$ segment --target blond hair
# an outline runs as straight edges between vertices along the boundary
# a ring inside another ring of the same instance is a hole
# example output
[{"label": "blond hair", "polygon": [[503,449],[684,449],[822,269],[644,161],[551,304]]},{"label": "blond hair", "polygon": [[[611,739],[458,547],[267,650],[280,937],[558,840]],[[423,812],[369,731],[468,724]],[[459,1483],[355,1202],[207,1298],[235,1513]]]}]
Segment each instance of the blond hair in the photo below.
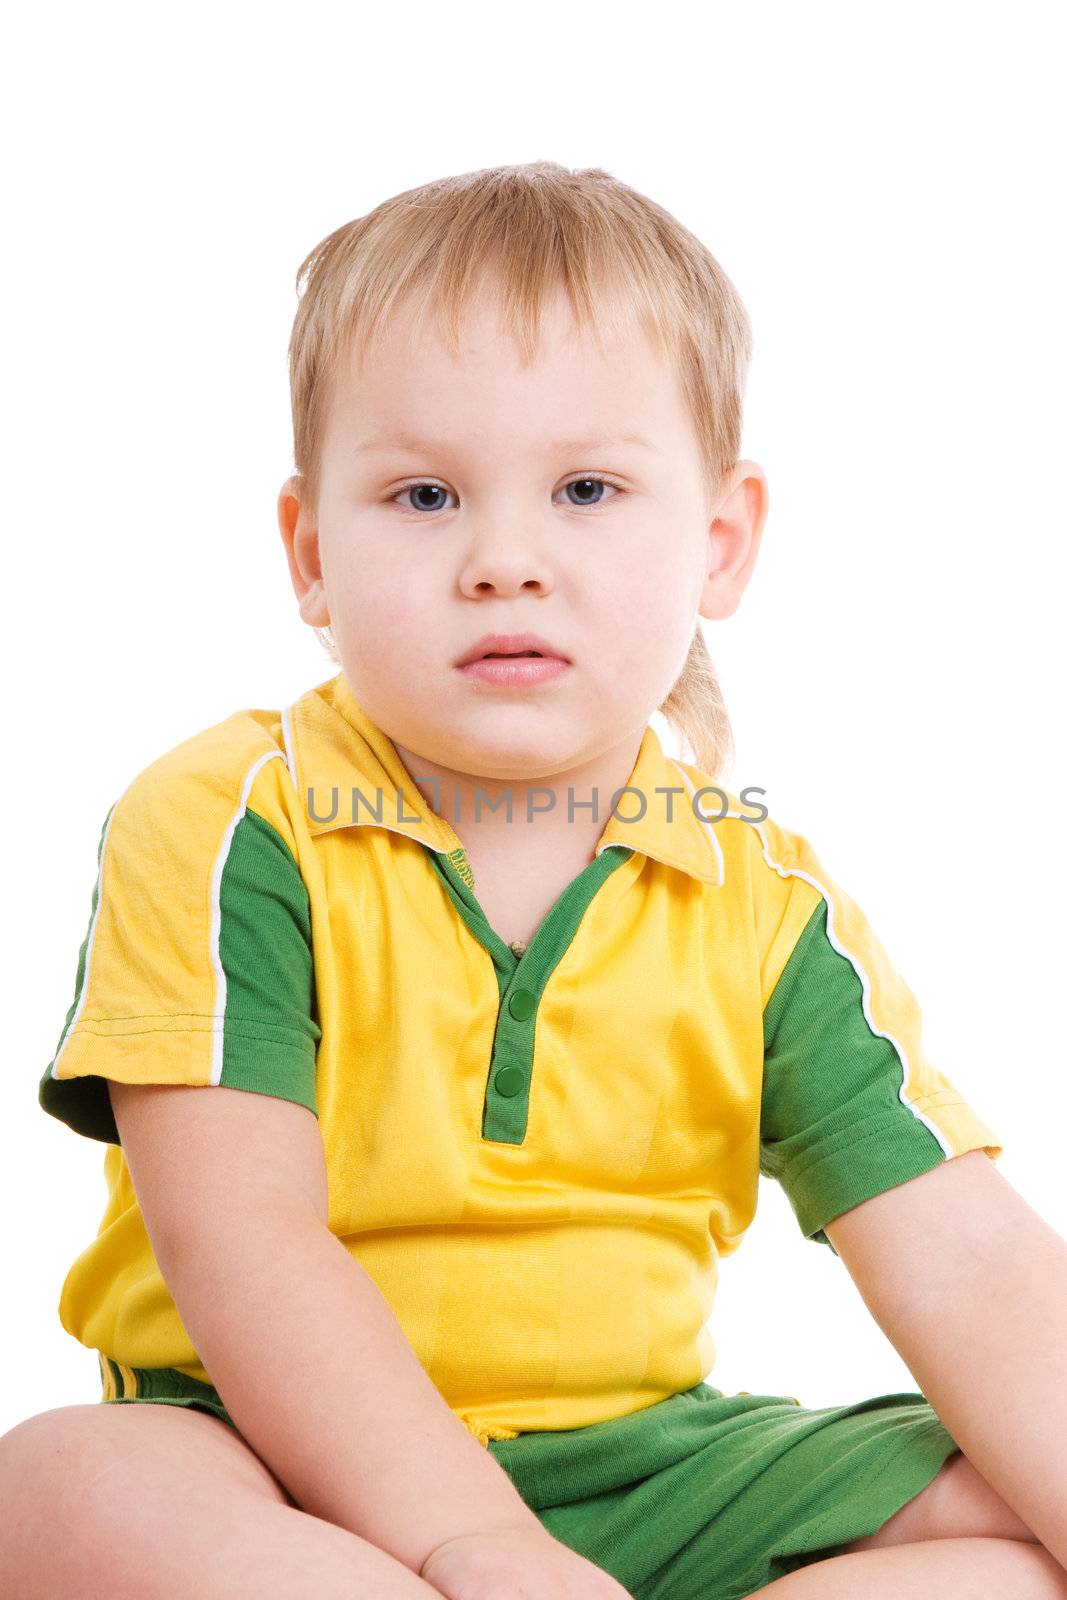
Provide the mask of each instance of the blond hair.
[{"label": "blond hair", "polygon": [[[709,508],[717,485],[739,458],[744,386],[752,347],[750,321],[736,290],[709,250],[665,209],[600,168],[572,170],[550,160],[452,175],[397,194],[324,238],[303,260],[295,276],[299,302],[288,347],[295,461],[309,504],[317,504],[326,410],[338,364],[356,351],[360,359],[401,298],[413,297],[418,311],[438,314],[450,349],[457,354],[461,318],[490,269],[498,271],[506,326],[527,365],[536,352],[542,309],[551,293],[564,289],[579,323],[596,331],[613,292],[676,368],[695,428]],[[698,619],[684,664],[660,711],[689,747],[695,765],[717,778],[733,757],[733,738],[724,700]],[[341,660],[328,628],[315,630],[332,660]]]}]

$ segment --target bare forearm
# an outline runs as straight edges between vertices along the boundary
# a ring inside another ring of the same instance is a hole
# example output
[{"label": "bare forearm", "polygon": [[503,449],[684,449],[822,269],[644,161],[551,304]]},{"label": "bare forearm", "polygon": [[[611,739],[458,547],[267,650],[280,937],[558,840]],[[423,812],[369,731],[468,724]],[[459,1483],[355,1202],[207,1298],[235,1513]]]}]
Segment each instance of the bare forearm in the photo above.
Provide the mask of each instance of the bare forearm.
[{"label": "bare forearm", "polygon": [[973,1464],[1064,1568],[1067,1562],[1067,1242],[1017,1197],[1011,1225],[999,1231],[979,1270],[962,1275],[937,1296],[881,1324],[942,1422]]},{"label": "bare forearm", "polygon": [[269,1229],[258,1216],[254,1239],[231,1228],[186,1243],[169,1257],[167,1275],[190,1336],[237,1427],[302,1509],[363,1536],[417,1572],[431,1549],[459,1534],[538,1522],[498,1464],[449,1408],[423,1368],[377,1285],[319,1220],[286,1212]]}]

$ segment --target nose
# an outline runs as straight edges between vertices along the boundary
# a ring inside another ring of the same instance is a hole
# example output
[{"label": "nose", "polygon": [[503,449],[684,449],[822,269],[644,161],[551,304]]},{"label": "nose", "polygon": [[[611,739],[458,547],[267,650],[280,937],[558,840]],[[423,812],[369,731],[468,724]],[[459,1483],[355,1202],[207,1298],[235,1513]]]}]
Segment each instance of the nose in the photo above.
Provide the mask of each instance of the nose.
[{"label": "nose", "polygon": [[472,597],[480,597],[490,594],[508,596],[524,592],[547,593],[552,589],[552,578],[547,560],[533,548],[530,541],[517,538],[509,543],[506,539],[489,537],[477,541],[466,555],[460,575],[460,586],[463,593]]}]

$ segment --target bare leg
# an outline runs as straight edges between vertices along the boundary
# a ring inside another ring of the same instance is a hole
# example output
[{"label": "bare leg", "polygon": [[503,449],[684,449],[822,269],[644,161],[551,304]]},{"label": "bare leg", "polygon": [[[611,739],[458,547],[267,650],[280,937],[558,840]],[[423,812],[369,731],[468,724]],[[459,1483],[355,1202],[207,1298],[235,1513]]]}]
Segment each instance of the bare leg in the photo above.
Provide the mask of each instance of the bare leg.
[{"label": "bare leg", "polygon": [[804,1567],[755,1591],[752,1600],[871,1600],[947,1600],[1063,1600],[1067,1597],[1067,1573],[1039,1543],[991,1537],[942,1538],[846,1553]]},{"label": "bare leg", "polygon": [[274,1600],[314,1594],[317,1600],[440,1600],[439,1592],[400,1562],[355,1534],[300,1510],[242,1437],[217,1418],[186,1408],[149,1404],[125,1405],[89,1404],[63,1407],[31,1417],[0,1437],[0,1592],[6,1600],[54,1600],[58,1594],[90,1600]]},{"label": "bare leg", "polygon": [[1030,1529],[975,1468],[963,1453],[956,1453],[947,1460],[933,1480],[886,1521],[874,1534],[853,1540],[845,1549],[852,1551],[915,1542],[933,1538],[991,1537],[1038,1542]]}]

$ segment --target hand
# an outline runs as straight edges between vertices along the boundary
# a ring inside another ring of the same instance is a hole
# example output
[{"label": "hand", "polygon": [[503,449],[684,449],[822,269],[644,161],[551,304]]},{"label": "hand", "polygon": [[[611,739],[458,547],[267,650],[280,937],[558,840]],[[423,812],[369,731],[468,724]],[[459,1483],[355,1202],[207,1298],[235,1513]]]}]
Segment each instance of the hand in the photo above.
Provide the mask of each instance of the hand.
[{"label": "hand", "polygon": [[449,1600],[633,1600],[630,1595],[612,1576],[553,1537],[541,1524],[460,1536],[447,1540],[431,1552],[421,1566],[420,1576]]}]

